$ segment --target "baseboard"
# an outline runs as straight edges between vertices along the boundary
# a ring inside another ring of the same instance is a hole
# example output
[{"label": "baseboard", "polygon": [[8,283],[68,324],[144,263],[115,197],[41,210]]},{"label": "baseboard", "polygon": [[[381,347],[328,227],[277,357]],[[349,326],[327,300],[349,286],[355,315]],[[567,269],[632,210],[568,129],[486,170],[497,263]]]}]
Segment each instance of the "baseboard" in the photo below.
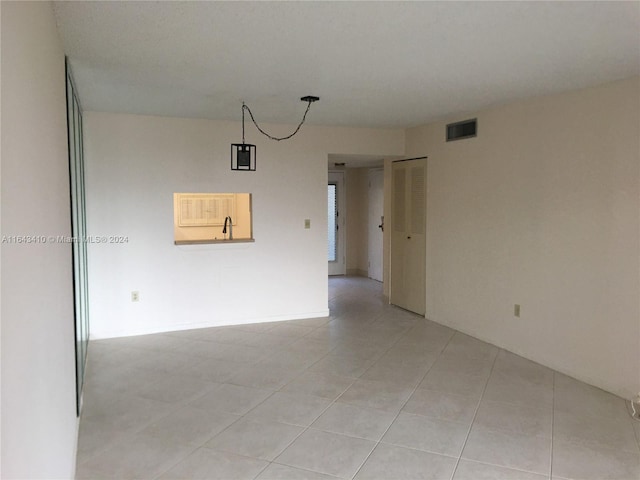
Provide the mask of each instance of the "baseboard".
[{"label": "baseboard", "polygon": [[467,328],[463,325],[452,322],[439,321],[439,319],[428,316],[427,319],[434,322],[465,334],[536,363],[562,374],[620,397],[627,400],[633,397],[634,392],[609,384],[601,378],[596,378],[595,376],[587,375],[572,368],[568,368],[562,363],[547,357],[542,357],[518,347],[489,337],[482,332]]},{"label": "baseboard", "polygon": [[91,333],[90,340],[96,340],[125,337],[164,333],[179,331],[218,327],[251,324],[264,323],[327,317],[330,315],[329,308],[321,311],[263,317],[241,319],[237,319],[232,322],[222,323],[213,321],[209,322],[179,324],[157,328],[151,328],[143,330],[123,330],[107,332],[102,332],[97,334]]},{"label": "baseboard", "polygon": [[368,271],[364,270],[356,269],[347,269],[346,272],[347,276],[358,276],[368,278]]}]

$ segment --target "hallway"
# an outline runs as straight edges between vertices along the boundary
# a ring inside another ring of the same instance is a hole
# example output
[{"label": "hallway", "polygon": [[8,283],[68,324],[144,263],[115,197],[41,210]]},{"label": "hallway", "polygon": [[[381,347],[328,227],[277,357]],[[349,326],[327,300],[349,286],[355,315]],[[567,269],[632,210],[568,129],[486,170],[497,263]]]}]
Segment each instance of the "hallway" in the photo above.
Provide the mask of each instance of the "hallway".
[{"label": "hallway", "polygon": [[640,477],[640,422],[633,422],[622,399],[446,327],[384,303],[380,283],[360,277],[334,277],[329,279],[331,317],[304,320],[192,330],[91,342],[78,449],[77,478],[222,479],[519,479],[636,479]]}]

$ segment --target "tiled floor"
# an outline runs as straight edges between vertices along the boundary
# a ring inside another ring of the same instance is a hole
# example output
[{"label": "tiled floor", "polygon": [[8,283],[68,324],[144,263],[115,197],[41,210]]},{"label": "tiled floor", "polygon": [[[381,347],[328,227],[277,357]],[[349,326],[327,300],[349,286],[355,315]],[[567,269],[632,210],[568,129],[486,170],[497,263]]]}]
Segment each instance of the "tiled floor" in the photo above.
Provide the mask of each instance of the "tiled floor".
[{"label": "tiled floor", "polygon": [[334,278],[330,280],[330,318],[196,330],[92,342],[79,438],[77,478],[222,479],[455,479],[599,479],[640,479],[640,422],[633,422],[620,398],[485,343],[383,303],[379,283],[360,278]]}]

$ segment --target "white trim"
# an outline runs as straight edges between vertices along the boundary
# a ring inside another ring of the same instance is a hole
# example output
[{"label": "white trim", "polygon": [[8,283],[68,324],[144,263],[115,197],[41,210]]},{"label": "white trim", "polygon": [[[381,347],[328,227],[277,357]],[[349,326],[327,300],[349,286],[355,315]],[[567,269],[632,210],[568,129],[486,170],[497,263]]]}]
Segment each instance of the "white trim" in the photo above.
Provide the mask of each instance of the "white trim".
[{"label": "white trim", "polygon": [[237,319],[230,323],[221,323],[215,321],[174,325],[168,328],[163,328],[151,329],[147,328],[138,330],[116,330],[108,332],[103,332],[99,335],[91,334],[91,340],[107,339],[112,338],[135,336],[189,330],[218,327],[275,322],[329,317],[330,313],[328,309],[320,311],[286,315],[279,315],[268,317],[257,317],[253,318]]}]

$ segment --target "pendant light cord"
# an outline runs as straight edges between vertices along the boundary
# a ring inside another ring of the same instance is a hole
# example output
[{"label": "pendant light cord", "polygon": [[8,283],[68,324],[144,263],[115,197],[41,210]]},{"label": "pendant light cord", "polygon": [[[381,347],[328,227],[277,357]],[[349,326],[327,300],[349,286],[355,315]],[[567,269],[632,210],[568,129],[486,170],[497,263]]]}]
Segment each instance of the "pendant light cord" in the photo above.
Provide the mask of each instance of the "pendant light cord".
[{"label": "pendant light cord", "polygon": [[249,107],[243,102],[242,111],[243,140],[243,144],[245,140],[244,118],[244,114],[245,110],[248,111],[252,121],[260,133],[261,133],[271,140],[279,141],[286,140],[296,135],[304,123],[308,112],[309,112],[311,104],[314,100],[307,100],[308,104],[301,121],[295,130],[289,135],[282,137],[275,137],[262,130],[256,121]]},{"label": "pendant light cord", "polygon": [[243,101],[242,112],[242,143],[245,144],[245,108],[248,108]]}]

